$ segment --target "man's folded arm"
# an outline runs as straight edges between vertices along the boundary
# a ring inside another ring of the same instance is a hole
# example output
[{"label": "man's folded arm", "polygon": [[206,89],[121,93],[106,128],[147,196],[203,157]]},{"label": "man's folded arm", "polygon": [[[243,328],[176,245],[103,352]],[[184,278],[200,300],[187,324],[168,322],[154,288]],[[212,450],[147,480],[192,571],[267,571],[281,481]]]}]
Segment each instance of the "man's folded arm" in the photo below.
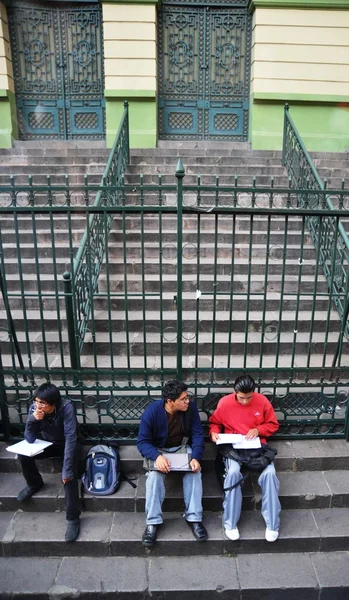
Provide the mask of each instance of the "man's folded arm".
[{"label": "man's folded arm", "polygon": [[161,453],[159,451],[153,444],[152,428],[150,423],[147,417],[144,414],[141,419],[138,436],[137,445],[138,450],[141,454],[143,456],[151,460],[155,461]]}]

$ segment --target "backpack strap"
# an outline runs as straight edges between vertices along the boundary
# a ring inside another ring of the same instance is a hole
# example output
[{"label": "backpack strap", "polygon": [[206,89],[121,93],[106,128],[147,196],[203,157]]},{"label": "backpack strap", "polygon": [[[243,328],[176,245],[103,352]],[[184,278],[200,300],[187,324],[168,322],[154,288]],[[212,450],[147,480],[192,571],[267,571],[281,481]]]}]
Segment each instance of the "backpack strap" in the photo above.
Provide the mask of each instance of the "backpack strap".
[{"label": "backpack strap", "polygon": [[191,434],[192,414],[192,409],[190,404],[189,402],[188,410],[181,414],[183,414],[184,433],[184,437],[185,437],[189,439],[191,438]]},{"label": "backpack strap", "polygon": [[125,475],[125,473],[121,470],[120,472],[122,480],[128,482],[133,488],[137,488],[137,485],[134,483],[133,482],[138,479],[136,478],[138,477],[134,477],[130,478],[129,477]]}]

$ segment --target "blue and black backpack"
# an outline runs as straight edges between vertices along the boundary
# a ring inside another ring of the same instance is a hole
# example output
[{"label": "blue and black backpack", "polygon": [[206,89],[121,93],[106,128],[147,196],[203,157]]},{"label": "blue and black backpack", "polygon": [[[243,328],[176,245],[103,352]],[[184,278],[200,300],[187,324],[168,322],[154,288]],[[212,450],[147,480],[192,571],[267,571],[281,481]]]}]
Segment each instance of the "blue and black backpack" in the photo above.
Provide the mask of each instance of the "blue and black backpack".
[{"label": "blue and black backpack", "polygon": [[85,471],[82,477],[82,490],[87,493],[96,496],[101,496],[114,494],[119,488],[122,480],[128,481],[132,487],[137,487],[134,483],[122,473],[120,465],[120,456],[117,447],[102,445],[95,445],[89,449],[86,456]]}]

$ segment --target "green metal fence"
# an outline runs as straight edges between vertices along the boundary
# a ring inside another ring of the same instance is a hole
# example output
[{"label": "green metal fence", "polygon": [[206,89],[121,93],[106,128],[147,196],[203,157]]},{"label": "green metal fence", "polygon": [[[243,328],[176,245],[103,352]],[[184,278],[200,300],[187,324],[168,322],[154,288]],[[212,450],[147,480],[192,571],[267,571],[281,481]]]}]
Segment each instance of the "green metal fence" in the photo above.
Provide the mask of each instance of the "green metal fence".
[{"label": "green metal fence", "polygon": [[[342,218],[347,218],[348,191],[316,190],[309,188],[241,187],[236,179],[232,186],[222,186],[218,177],[214,185],[203,185],[199,176],[194,186],[185,184],[185,169],[179,160],[173,184],[163,184],[161,175],[157,184],[145,185],[142,175],[138,184],[126,185],[121,175],[98,186],[51,186],[3,186],[0,190],[0,268],[8,310],[0,313],[1,348],[3,368],[0,383],[4,435],[18,436],[22,430],[34,389],[42,380],[51,379],[74,400],[86,440],[115,439],[134,442],[140,417],[146,405],[159,396],[165,379],[183,377],[199,407],[204,424],[221,395],[231,390],[235,377],[245,371],[255,376],[259,390],[272,400],[281,424],[279,437],[348,437],[349,355],[345,314],[335,308],[346,303],[347,289],[322,274],[317,245],[313,244],[308,224],[315,219],[324,249],[332,244],[333,232],[340,232]],[[336,265],[340,249],[333,244],[331,268]],[[29,206],[23,206],[23,193],[29,194]],[[83,264],[82,275],[73,266]],[[9,326],[8,311],[13,321],[13,329]],[[342,270],[346,272],[346,264],[341,257]]]}]

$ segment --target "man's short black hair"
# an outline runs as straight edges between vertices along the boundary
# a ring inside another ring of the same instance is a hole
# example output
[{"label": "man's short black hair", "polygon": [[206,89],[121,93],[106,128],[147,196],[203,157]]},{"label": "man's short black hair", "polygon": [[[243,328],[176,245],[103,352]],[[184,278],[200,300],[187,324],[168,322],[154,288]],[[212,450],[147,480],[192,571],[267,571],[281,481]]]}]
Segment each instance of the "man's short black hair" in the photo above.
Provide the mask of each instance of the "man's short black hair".
[{"label": "man's short black hair", "polygon": [[162,396],[165,401],[170,400],[176,400],[183,392],[187,391],[188,387],[184,382],[177,380],[169,380],[164,386],[162,390]]},{"label": "man's short black hair", "polygon": [[53,405],[57,406],[61,400],[61,396],[60,392],[57,387],[53,384],[49,383],[42,383],[37,389],[33,398],[37,398],[49,404],[49,405]]},{"label": "man's short black hair", "polygon": [[247,393],[254,392],[255,388],[255,382],[253,378],[249,375],[243,375],[239,377],[235,380],[234,387],[235,392]]}]

